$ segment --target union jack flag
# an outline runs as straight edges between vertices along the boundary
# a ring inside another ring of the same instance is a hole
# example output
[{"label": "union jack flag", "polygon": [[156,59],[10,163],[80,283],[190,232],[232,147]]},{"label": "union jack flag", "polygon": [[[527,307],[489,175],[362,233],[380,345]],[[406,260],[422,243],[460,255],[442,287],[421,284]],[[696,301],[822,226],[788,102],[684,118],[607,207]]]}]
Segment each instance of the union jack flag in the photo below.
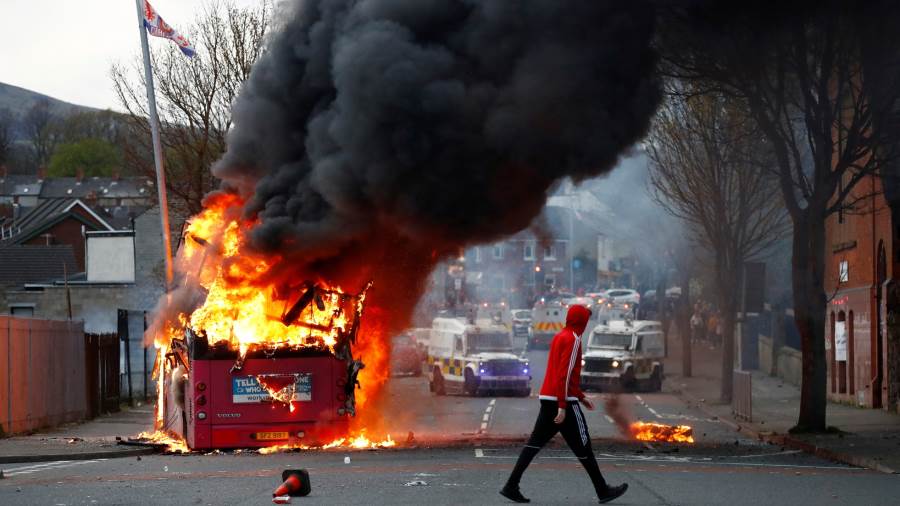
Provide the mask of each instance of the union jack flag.
[{"label": "union jack flag", "polygon": [[169,39],[176,43],[184,54],[189,57],[193,57],[196,52],[188,40],[165,22],[150,4],[148,0],[143,0],[143,6],[144,16],[143,23],[149,34],[155,36]]}]

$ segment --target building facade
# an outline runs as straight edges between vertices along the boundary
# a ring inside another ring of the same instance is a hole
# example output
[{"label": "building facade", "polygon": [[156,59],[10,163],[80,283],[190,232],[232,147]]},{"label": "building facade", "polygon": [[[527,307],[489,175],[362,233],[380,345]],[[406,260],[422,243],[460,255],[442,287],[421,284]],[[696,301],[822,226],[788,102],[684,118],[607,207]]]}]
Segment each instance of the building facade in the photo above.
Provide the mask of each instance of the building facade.
[{"label": "building facade", "polygon": [[827,395],[830,400],[866,407],[895,409],[898,396],[897,387],[890,387],[891,379],[900,372],[896,353],[890,354],[888,349],[897,346],[888,337],[891,317],[897,308],[890,300],[897,266],[897,228],[892,219],[890,206],[884,196],[881,177],[871,176],[856,186],[856,194],[848,200],[856,202],[853,209],[831,214],[826,221],[825,252],[825,289],[828,296],[826,322]]}]

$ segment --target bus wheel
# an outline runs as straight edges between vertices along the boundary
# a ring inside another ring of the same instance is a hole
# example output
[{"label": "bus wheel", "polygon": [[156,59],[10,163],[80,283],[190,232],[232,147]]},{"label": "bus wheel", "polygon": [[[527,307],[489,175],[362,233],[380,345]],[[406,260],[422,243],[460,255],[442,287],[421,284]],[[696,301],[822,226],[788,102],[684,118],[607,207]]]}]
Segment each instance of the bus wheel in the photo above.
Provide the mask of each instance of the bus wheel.
[{"label": "bus wheel", "polygon": [[441,372],[439,368],[435,368],[430,386],[431,391],[440,396],[446,395],[445,384],[444,379]]},{"label": "bus wheel", "polygon": [[466,369],[465,373],[464,388],[464,394],[471,396],[475,396],[477,393],[477,385],[476,380],[473,373],[470,369]]}]

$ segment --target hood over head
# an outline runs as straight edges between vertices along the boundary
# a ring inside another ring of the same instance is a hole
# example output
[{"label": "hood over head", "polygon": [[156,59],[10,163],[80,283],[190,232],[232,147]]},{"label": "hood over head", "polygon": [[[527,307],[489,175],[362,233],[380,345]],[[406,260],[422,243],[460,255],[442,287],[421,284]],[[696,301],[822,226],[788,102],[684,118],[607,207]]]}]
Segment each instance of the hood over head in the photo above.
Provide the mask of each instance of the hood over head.
[{"label": "hood over head", "polygon": [[586,307],[582,305],[573,305],[568,310],[566,320],[566,327],[574,331],[577,335],[581,336],[584,332],[587,324],[592,314],[592,312]]}]

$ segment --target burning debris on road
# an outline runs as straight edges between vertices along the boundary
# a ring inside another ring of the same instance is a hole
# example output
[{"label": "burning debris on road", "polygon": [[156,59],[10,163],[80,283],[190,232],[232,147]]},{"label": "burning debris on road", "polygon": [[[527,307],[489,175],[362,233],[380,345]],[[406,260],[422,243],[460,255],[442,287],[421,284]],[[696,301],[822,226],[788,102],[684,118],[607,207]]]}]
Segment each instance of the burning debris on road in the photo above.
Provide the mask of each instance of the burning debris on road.
[{"label": "burning debris on road", "polygon": [[604,411],[612,418],[620,433],[627,438],[641,441],[660,442],[694,443],[693,430],[690,426],[680,425],[675,426],[648,422],[636,421],[632,422],[630,412],[622,403],[618,395],[612,394],[607,396],[604,401]]},{"label": "burning debris on road", "polygon": [[657,442],[668,442],[693,443],[693,429],[689,426],[679,425],[675,426],[655,423],[638,421],[631,424],[629,428],[631,434],[634,439],[642,441]]}]

